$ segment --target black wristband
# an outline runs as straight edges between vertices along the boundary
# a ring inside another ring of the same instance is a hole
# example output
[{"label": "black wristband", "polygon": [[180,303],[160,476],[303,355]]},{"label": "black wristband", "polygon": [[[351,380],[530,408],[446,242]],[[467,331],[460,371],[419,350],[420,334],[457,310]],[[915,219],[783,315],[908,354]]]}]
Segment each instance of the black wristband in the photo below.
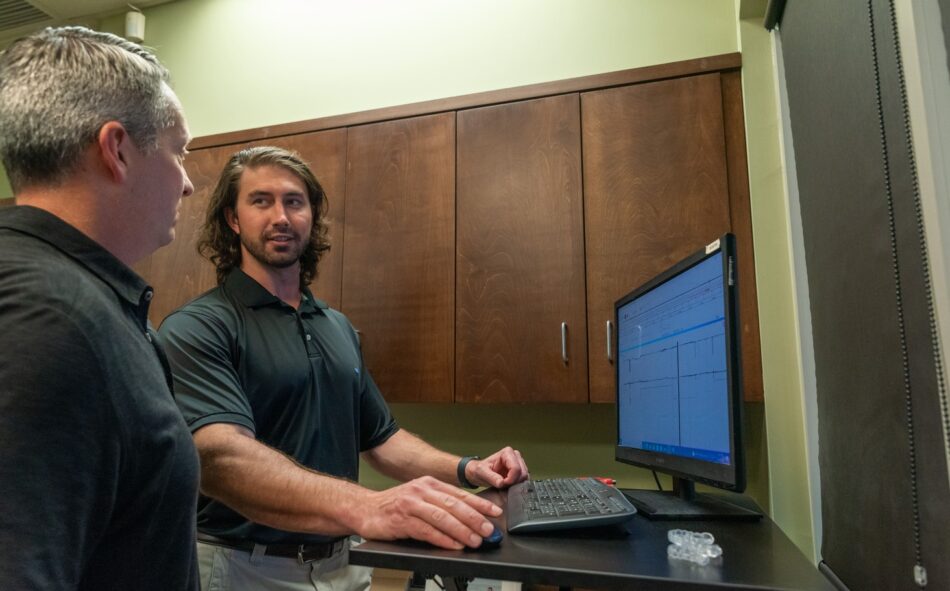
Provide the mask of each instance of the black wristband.
[{"label": "black wristband", "polygon": [[470,461],[480,459],[479,456],[465,456],[460,459],[457,468],[457,477],[459,482],[462,487],[470,489],[478,488],[477,486],[468,481],[465,475],[465,468]]}]

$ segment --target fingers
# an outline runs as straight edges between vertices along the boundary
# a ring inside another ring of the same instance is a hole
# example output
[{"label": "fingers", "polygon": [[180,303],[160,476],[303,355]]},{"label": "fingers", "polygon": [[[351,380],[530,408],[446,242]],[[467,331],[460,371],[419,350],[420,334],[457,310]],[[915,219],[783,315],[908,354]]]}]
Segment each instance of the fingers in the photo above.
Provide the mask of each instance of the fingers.
[{"label": "fingers", "polygon": [[507,471],[503,483],[504,488],[525,480],[529,477],[529,471],[520,451],[509,448],[505,448],[511,451],[510,455],[505,456],[507,461],[506,466]]},{"label": "fingers", "polygon": [[529,475],[528,469],[520,452],[510,447],[506,447],[479,462],[470,462],[472,473],[469,481],[497,488],[505,488],[527,479]]},{"label": "fingers", "polygon": [[460,549],[465,546],[478,547],[482,542],[483,537],[491,533],[493,526],[485,517],[501,515],[501,508],[486,500],[429,477],[424,477],[382,492],[374,507],[379,513],[362,535],[369,538],[381,539],[414,538],[446,549]]}]

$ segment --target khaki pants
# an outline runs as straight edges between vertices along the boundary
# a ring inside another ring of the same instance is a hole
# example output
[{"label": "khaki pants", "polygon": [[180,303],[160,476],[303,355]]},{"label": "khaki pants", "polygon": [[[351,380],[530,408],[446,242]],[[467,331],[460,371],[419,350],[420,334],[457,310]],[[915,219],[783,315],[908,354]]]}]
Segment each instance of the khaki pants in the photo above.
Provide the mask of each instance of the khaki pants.
[{"label": "khaki pants", "polygon": [[372,568],[347,565],[349,551],[348,547],[328,558],[303,564],[292,558],[266,556],[244,551],[198,542],[197,547],[201,586],[201,591],[366,591],[370,588]]}]

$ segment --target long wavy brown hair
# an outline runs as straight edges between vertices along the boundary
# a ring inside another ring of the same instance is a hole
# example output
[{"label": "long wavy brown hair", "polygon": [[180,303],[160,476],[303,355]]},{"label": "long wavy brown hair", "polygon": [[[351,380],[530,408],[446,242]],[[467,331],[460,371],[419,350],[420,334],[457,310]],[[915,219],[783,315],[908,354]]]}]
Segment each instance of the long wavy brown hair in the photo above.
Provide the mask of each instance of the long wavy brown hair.
[{"label": "long wavy brown hair", "polygon": [[307,190],[313,221],[309,242],[300,259],[300,284],[302,289],[316,278],[318,262],[325,252],[329,250],[328,227],[325,218],[327,207],[327,198],[323,189],[307,165],[297,153],[273,146],[258,146],[241,150],[232,155],[226,164],[211,196],[197,245],[198,252],[212,262],[216,268],[217,281],[220,285],[234,268],[239,268],[241,261],[240,237],[228,224],[225,215],[227,209],[235,210],[239,189],[240,180],[244,170],[257,168],[261,166],[280,166],[291,172],[303,182]]}]

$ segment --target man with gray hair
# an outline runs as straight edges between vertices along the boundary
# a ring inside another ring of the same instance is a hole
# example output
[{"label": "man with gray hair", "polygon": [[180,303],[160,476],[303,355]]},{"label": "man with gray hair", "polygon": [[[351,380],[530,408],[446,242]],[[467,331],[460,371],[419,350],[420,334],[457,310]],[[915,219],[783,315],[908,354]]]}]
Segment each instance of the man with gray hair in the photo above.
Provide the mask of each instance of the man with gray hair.
[{"label": "man with gray hair", "polygon": [[18,205],[0,210],[0,520],[0,587],[7,589],[128,589],[166,591],[198,588],[194,536],[199,464],[190,434],[172,399],[167,363],[146,320],[152,290],[129,266],[172,240],[180,201],[194,191],[181,162],[190,136],[177,98],[168,85],[168,73],[152,54],[116,36],[78,27],[50,28],[12,43],[0,56],[0,153]]}]

